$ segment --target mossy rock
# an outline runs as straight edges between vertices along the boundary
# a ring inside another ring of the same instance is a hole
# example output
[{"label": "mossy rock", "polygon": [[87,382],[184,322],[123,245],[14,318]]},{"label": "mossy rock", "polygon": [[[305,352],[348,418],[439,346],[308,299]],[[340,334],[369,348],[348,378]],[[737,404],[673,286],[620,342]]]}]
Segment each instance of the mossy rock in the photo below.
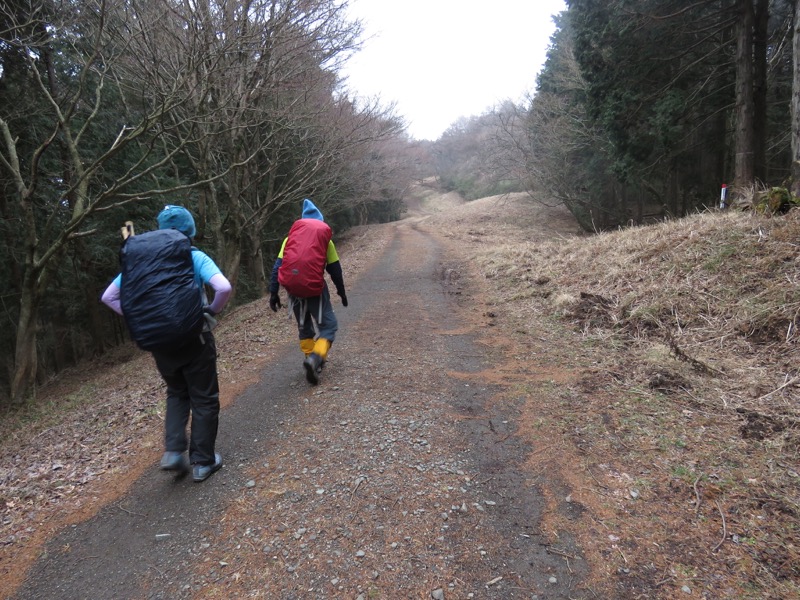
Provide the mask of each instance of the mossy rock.
[{"label": "mossy rock", "polygon": [[756,212],[764,214],[784,214],[789,211],[792,207],[798,205],[798,199],[793,197],[787,188],[781,187],[774,187],[770,189],[756,193],[755,203],[753,207]]}]

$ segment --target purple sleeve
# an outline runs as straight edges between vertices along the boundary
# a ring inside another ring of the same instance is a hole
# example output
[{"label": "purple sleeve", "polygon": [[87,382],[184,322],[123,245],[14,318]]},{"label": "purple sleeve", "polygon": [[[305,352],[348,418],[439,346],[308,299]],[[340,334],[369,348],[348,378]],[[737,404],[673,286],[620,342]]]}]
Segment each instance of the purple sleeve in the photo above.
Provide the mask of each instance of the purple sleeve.
[{"label": "purple sleeve", "polygon": [[232,286],[225,276],[220,273],[217,273],[211,277],[208,283],[214,291],[214,298],[209,308],[216,314],[222,311],[228,300],[231,294]]},{"label": "purple sleeve", "polygon": [[120,295],[120,288],[116,282],[116,280],[111,282],[102,295],[101,301],[118,314],[122,315]]}]

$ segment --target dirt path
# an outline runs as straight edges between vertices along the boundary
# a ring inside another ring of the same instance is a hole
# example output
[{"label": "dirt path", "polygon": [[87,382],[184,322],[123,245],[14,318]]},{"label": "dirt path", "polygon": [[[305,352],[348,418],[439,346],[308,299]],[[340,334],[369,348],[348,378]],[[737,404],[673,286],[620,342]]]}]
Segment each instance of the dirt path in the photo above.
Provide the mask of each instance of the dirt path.
[{"label": "dirt path", "polygon": [[[385,227],[390,240],[380,259],[348,290],[349,308],[336,307],[341,329],[319,386],[311,389],[303,379],[300,354],[293,336],[288,336],[263,369],[260,381],[244,390],[223,412],[218,443],[226,467],[203,484],[173,479],[151,465],[125,495],[88,520],[67,528],[50,541],[14,599],[134,598],[466,598],[580,598],[576,587],[584,575],[579,548],[565,535],[553,549],[539,530],[542,496],[524,464],[536,447],[515,436],[517,408],[499,386],[503,355],[485,340],[493,335],[491,319],[477,289],[468,286],[456,243],[434,237],[418,217]],[[286,319],[286,315],[264,314],[265,319]]]}]

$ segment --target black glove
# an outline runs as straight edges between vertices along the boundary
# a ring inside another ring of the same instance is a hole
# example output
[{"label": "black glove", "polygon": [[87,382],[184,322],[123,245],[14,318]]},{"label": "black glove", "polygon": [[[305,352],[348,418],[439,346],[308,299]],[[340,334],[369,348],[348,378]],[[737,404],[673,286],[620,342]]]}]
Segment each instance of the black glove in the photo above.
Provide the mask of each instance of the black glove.
[{"label": "black glove", "polygon": [[269,304],[270,307],[273,312],[277,312],[278,308],[282,307],[281,301],[278,293],[272,293],[270,297]]},{"label": "black glove", "polygon": [[213,317],[217,315],[216,314],[210,307],[210,305],[204,305],[203,308],[203,312]]},{"label": "black glove", "polygon": [[345,293],[339,293],[338,295],[340,296],[341,300],[343,306],[346,307],[348,306],[348,301]]}]

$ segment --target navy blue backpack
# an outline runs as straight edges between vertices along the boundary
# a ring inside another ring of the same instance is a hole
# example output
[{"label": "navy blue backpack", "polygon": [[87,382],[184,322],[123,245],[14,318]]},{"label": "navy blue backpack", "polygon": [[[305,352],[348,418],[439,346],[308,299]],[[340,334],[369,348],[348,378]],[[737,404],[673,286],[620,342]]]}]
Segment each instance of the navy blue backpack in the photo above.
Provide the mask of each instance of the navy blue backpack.
[{"label": "navy blue backpack", "polygon": [[204,325],[202,289],[195,283],[191,240],[184,234],[174,229],[162,229],[128,237],[120,250],[121,272],[121,306],[131,337],[141,349],[149,351],[167,351],[179,348],[200,335]]}]

